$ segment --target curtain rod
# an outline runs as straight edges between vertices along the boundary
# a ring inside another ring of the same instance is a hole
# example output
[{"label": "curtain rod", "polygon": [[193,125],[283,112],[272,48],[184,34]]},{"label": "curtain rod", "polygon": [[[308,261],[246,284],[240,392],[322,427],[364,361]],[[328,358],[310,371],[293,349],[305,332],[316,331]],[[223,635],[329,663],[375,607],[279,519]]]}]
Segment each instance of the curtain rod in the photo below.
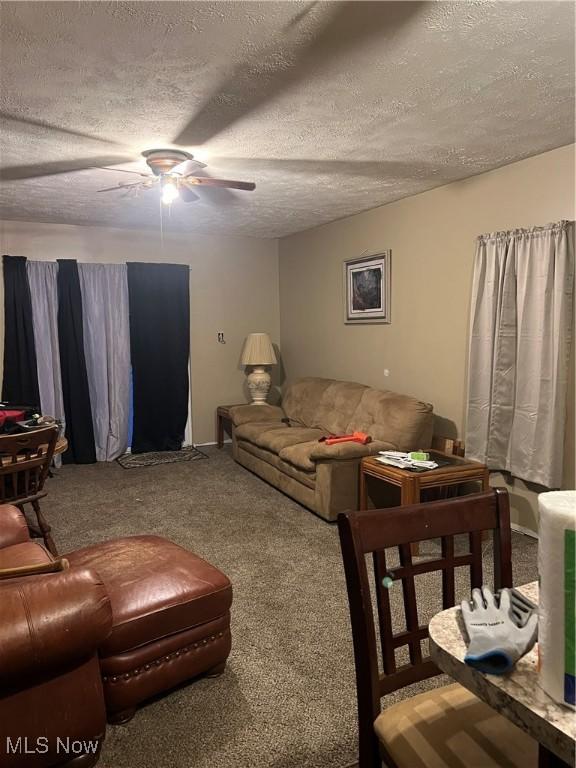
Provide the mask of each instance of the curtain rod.
[{"label": "curtain rod", "polygon": [[[76,259],[59,259],[53,260],[43,259],[39,259],[17,256],[13,256],[9,254],[2,255],[11,258],[24,258],[28,261],[36,263],[51,263],[56,264],[60,261],[75,261],[80,264],[87,264],[104,265],[117,266],[126,265],[129,263],[136,263],[136,262],[103,262],[83,261],[79,261]],[[188,266],[188,271],[192,271],[192,265],[181,264],[172,262],[138,262],[137,263],[152,264],[173,264],[177,266]]]}]

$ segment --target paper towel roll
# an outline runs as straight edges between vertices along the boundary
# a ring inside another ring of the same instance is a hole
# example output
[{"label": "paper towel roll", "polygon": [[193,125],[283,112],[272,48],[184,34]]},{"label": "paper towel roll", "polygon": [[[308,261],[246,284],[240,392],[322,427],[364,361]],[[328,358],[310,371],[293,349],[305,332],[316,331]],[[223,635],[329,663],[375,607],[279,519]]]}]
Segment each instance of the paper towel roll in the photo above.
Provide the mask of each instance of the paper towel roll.
[{"label": "paper towel roll", "polygon": [[576,648],[576,491],[557,491],[540,494],[538,498],[539,510],[539,532],[538,563],[540,583],[539,604],[539,638],[540,678],[543,689],[557,702],[575,708]]}]

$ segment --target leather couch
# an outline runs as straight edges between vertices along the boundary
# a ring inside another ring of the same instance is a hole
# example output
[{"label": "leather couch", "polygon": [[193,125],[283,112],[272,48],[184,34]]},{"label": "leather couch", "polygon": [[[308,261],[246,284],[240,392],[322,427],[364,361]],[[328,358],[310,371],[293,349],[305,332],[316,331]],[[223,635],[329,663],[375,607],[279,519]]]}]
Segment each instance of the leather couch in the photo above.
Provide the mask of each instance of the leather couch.
[{"label": "leather couch", "polygon": [[[359,465],[362,457],[387,449],[406,451],[430,448],[433,431],[433,409],[431,405],[405,395],[375,389],[357,383],[310,377],[296,380],[286,387],[281,407],[268,405],[241,405],[230,408],[233,427],[233,457],[241,464],[327,520],[334,521],[340,511],[358,509]],[[319,439],[330,434],[348,434],[356,431],[365,432],[373,438],[368,445],[351,442],[328,446]]]},{"label": "leather couch", "polygon": [[[79,568],[62,571],[0,580],[0,766],[12,768],[45,768],[63,765],[86,768],[97,762],[106,726],[106,714],[97,649],[110,632],[112,621],[110,602],[101,579],[93,572]],[[42,545],[30,540],[25,519],[16,507],[0,505],[0,570],[49,565],[54,559]],[[75,745],[84,741],[87,747],[83,754],[75,754]]]},{"label": "leather couch", "polygon": [[[0,765],[15,768],[59,766],[86,768],[96,763],[107,721],[126,722],[140,703],[196,676],[221,674],[231,649],[230,620],[232,589],[228,578],[212,565],[170,541],[154,536],[134,536],[97,544],[65,555],[69,569],[52,573],[31,573],[35,569],[51,567],[55,559],[42,544],[30,540],[26,520],[18,508],[6,504],[0,507]],[[61,744],[89,741],[88,751],[79,755],[65,751]],[[28,575],[13,571],[26,566]]]}]

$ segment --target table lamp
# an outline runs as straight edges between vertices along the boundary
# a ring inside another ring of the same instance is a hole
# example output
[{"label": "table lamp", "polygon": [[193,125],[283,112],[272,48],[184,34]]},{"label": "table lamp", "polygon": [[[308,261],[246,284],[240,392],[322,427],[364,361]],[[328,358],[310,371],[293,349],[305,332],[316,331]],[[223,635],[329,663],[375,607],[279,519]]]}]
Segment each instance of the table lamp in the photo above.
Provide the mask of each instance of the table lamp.
[{"label": "table lamp", "polygon": [[271,377],[265,366],[273,365],[277,363],[275,352],[268,334],[264,333],[252,333],[247,336],[243,349],[241,359],[242,365],[254,367],[247,375],[247,381],[250,394],[254,405],[261,405],[266,404],[267,395],[270,389]]}]

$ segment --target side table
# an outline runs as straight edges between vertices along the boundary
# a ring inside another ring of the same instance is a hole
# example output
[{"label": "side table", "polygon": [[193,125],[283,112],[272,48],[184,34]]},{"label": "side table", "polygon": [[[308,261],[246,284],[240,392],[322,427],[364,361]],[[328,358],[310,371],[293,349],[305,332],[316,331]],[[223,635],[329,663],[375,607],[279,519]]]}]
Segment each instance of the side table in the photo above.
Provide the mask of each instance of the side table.
[{"label": "side table", "polygon": [[217,448],[222,449],[224,442],[224,432],[231,436],[232,432],[232,421],[230,412],[230,408],[240,404],[235,404],[233,405],[222,405],[217,407],[216,414]]},{"label": "side table", "polygon": [[359,508],[363,510],[367,509],[369,500],[367,487],[369,478],[375,478],[380,481],[400,488],[400,504],[404,505],[417,503],[421,501],[422,491],[426,489],[461,485],[476,481],[481,483],[483,490],[489,490],[489,473],[486,465],[463,458],[434,451],[429,451],[431,459],[448,463],[433,470],[417,472],[401,469],[381,463],[374,457],[366,457],[361,460],[360,478]]}]

